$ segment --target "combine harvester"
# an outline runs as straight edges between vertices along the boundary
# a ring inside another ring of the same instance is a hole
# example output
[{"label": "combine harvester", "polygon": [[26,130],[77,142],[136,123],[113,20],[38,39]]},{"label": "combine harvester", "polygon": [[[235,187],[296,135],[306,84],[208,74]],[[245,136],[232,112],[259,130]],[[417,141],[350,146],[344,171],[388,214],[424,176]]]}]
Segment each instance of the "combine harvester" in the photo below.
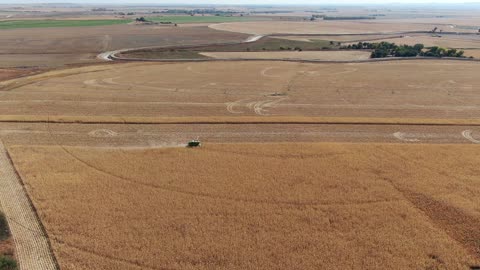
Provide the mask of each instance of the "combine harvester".
[{"label": "combine harvester", "polygon": [[201,145],[201,143],[198,138],[193,140],[192,140],[188,142],[187,147],[192,148],[196,147],[200,147]]}]

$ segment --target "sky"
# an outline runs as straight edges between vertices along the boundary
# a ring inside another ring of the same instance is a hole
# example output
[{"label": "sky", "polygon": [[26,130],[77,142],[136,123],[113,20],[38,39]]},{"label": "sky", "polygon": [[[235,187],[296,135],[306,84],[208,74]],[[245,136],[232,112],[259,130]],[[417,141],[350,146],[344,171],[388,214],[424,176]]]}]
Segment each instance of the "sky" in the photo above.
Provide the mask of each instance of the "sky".
[{"label": "sky", "polygon": [[243,4],[256,4],[283,5],[287,4],[304,5],[319,5],[324,4],[328,5],[343,4],[386,4],[390,3],[403,4],[424,4],[435,3],[452,4],[475,3],[480,3],[480,0],[462,0],[458,1],[452,0],[375,0],[337,0],[333,1],[329,0],[200,0],[202,1],[194,0],[0,0],[0,4],[10,4],[33,3],[67,3],[90,4],[155,4],[159,5],[166,4],[222,4],[226,5]]}]

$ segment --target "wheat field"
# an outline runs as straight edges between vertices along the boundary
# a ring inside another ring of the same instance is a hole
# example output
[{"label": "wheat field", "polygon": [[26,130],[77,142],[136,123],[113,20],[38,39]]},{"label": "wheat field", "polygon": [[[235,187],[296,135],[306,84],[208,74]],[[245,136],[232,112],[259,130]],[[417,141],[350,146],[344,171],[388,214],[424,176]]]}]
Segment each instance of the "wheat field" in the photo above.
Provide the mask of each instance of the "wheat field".
[{"label": "wheat field", "polygon": [[479,245],[480,231],[477,225],[480,220],[478,168],[480,147],[468,145],[330,144],[326,143],[304,144],[210,144],[200,149],[164,148],[141,150],[125,150],[102,148],[11,146],[9,152],[50,237],[54,251],[62,269],[466,269],[480,263]]}]

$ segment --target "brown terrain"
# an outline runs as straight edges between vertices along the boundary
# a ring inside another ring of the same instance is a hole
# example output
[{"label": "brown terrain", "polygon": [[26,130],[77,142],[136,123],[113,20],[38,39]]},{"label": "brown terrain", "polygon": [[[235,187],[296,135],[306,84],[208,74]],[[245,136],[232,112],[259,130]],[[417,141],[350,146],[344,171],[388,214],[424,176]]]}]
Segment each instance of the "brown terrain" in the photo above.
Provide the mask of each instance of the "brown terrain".
[{"label": "brown terrain", "polygon": [[32,66],[49,67],[56,67],[69,64],[97,62],[96,56],[102,52],[128,48],[134,48],[156,46],[188,45],[229,42],[239,42],[249,35],[217,31],[210,29],[206,26],[177,27],[169,26],[123,25],[108,26],[71,28],[44,28],[0,30],[2,41],[0,45],[0,67]]}]

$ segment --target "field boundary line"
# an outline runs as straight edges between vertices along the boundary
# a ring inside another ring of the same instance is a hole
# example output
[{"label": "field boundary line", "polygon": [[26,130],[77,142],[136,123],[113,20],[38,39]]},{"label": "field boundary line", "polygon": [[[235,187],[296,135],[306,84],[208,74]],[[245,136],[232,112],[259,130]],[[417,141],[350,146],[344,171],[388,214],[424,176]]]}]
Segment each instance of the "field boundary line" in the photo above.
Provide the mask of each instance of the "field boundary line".
[{"label": "field boundary line", "polygon": [[228,124],[233,125],[252,124],[303,124],[305,125],[312,124],[361,125],[382,125],[415,126],[480,126],[480,119],[442,119],[420,118],[379,118],[357,117],[319,117],[297,116],[240,116],[184,117],[141,117],[101,116],[58,116],[36,115],[0,115],[0,123],[53,123],[76,124],[153,124],[157,125],[166,124],[196,124],[215,125]]},{"label": "field boundary line", "polygon": [[0,139],[0,202],[12,233],[16,249],[16,254],[19,266],[19,270],[58,270],[59,266],[53,253],[49,239],[32,202],[28,196],[25,188],[2,141]]}]

